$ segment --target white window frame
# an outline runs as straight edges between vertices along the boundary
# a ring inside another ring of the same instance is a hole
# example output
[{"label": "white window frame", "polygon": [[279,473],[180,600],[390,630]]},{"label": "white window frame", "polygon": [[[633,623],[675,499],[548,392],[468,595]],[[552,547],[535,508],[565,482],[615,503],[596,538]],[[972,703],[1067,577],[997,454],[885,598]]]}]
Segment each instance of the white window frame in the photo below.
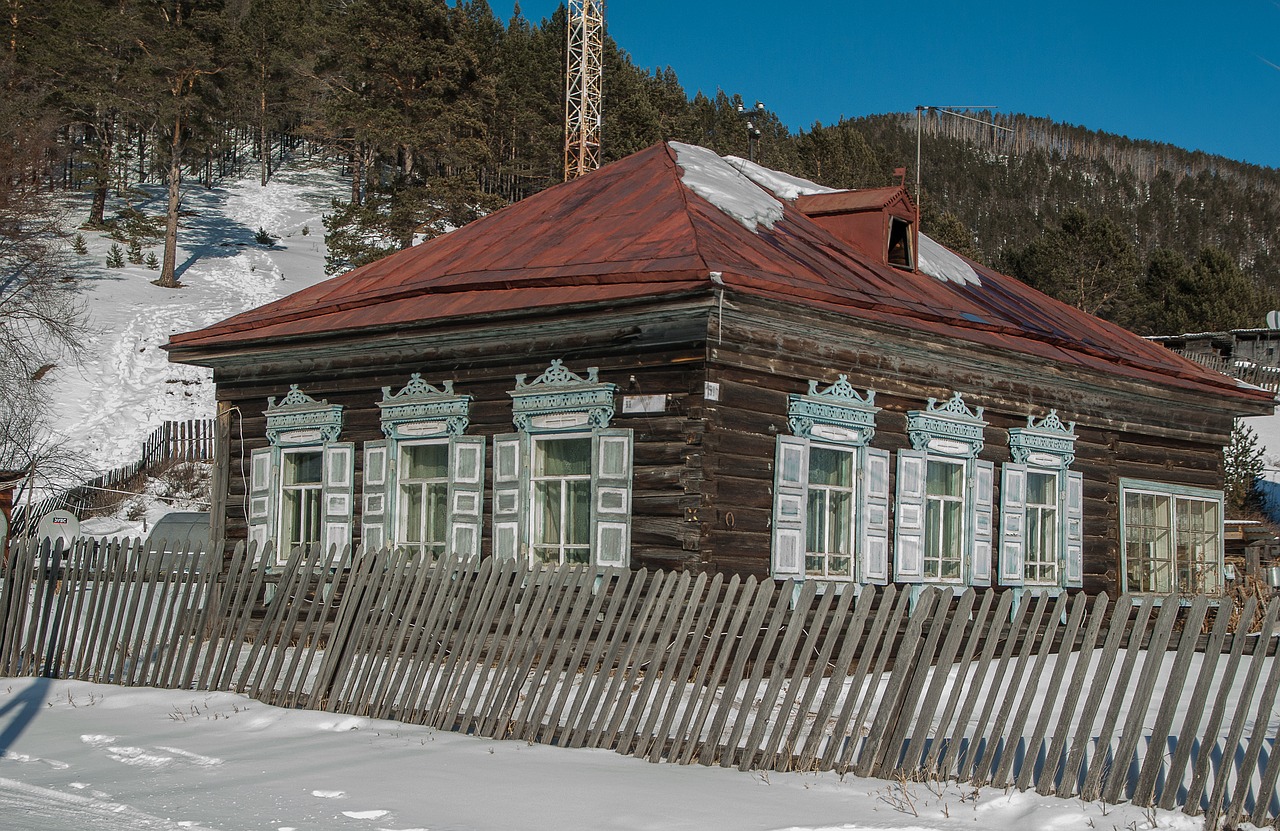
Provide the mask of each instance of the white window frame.
[{"label": "white window frame", "polygon": [[[967,539],[969,534],[968,507],[972,501],[968,460],[931,454],[925,458],[925,523],[922,576],[927,583],[964,585],[965,581],[968,553]],[[960,494],[932,493],[929,488],[930,468],[936,466],[957,468],[960,485]],[[942,523],[948,504],[958,505],[959,524],[954,543],[954,551],[943,551]],[[952,577],[943,577],[944,565],[948,561],[956,564],[956,575]],[[939,506],[936,514],[938,523],[931,521],[931,507],[935,504]]]},{"label": "white window frame", "polygon": [[[1121,478],[1119,484],[1120,495],[1121,561],[1120,565],[1121,589],[1123,593],[1191,596],[1203,594],[1213,597],[1220,596],[1223,591],[1225,501],[1222,491],[1139,479]],[[1130,585],[1130,538],[1131,532],[1129,504],[1129,495],[1147,495],[1168,500],[1170,563],[1170,590],[1138,588]],[[1203,590],[1182,587],[1179,575],[1181,568],[1179,561],[1179,501],[1211,503],[1216,507],[1217,521],[1211,535],[1216,543],[1216,552],[1207,567],[1216,579],[1216,584]]]},{"label": "white window frame", "polygon": [[[558,358],[535,380],[526,383],[527,374],[516,375],[516,388],[511,390],[513,422],[518,432],[494,437],[494,464],[492,521],[494,554],[498,559],[518,558],[532,564],[539,560],[537,552],[543,520],[534,497],[537,479],[534,475],[539,442],[561,439],[591,439],[590,545],[587,564],[573,563],[568,565],[600,569],[630,566],[634,430],[608,427],[614,413],[615,384],[599,381],[597,367],[588,367],[586,378],[566,368]],[[558,560],[564,561],[565,546],[558,547]]]},{"label": "white window frame", "polygon": [[[280,541],[280,554],[291,551],[295,546],[322,543],[324,534],[324,475],[325,459],[322,445],[310,445],[282,449],[280,453],[280,464],[281,472],[277,491],[279,510],[276,539]],[[287,495],[290,491],[299,493],[302,504],[299,523],[306,526],[308,504],[313,502],[315,514],[312,518],[317,532],[317,539],[311,540],[292,539],[288,531],[289,517],[287,509]],[[315,483],[297,484],[287,484],[287,469],[293,460],[305,454],[319,457],[320,475]]]},{"label": "white window frame", "polygon": [[[587,540],[580,542],[570,542],[565,539],[569,529],[567,520],[570,514],[567,501],[568,489],[567,484],[571,482],[586,482],[589,493],[592,489],[593,474],[591,432],[559,432],[531,436],[530,483],[529,489],[530,509],[530,562],[540,560],[545,563],[556,565],[582,565],[584,561],[568,558],[570,550],[586,552],[586,563],[590,562],[591,555],[590,522],[588,518]],[[539,455],[547,444],[555,442],[587,441],[588,469],[585,474],[538,475]],[[562,485],[559,510],[560,528],[559,540],[555,543],[542,543],[547,515],[543,510],[538,495],[539,485],[545,482],[558,482]],[[539,550],[554,551],[556,555],[553,559]]]},{"label": "white window frame", "polygon": [[[394,532],[389,541],[392,547],[422,555],[427,554],[430,560],[437,561],[449,552],[449,522],[448,491],[452,477],[449,468],[449,441],[437,439],[397,442],[395,448],[397,459],[394,487],[395,499],[393,524]],[[411,479],[404,475],[406,456],[415,448],[421,447],[442,447],[445,457],[446,475],[424,479]],[[422,490],[422,501],[424,527],[417,530],[423,532],[424,541],[415,543],[408,541],[409,536],[408,519],[410,514],[409,497],[405,491],[406,485],[418,485]],[[442,532],[443,539],[438,542],[425,542],[426,526],[432,525],[427,508],[431,502],[424,496],[434,487],[443,486],[444,494],[443,516],[433,518],[444,526],[432,529]],[[433,550],[436,545],[442,546],[439,551]]]},{"label": "white window frame", "polygon": [[[880,408],[874,405],[875,391],[857,392],[842,373],[834,383],[820,390],[818,381],[810,380],[808,394],[788,397],[788,423],[792,434],[778,436],[774,472],[774,505],[772,521],[771,574],[775,579],[814,580],[837,583],[882,584],[888,582],[889,478],[889,453],[869,446],[875,432],[875,418]],[[814,449],[826,449],[848,454],[852,468],[849,537],[846,542],[851,562],[849,574],[830,574],[829,553],[810,551],[809,506],[816,490],[824,489],[809,480]],[[810,569],[810,560],[821,558],[822,569]]]},{"label": "white window frame", "polygon": [[[1024,535],[1025,547],[1023,565],[1023,585],[1030,587],[1042,587],[1057,588],[1062,585],[1065,570],[1062,534],[1065,521],[1064,508],[1065,494],[1061,472],[1055,469],[1029,466],[1026,472],[1026,519]],[[1050,502],[1032,504],[1032,477],[1048,477],[1051,481],[1049,492],[1052,496]],[[1043,529],[1045,525],[1045,514],[1052,510],[1051,534],[1033,534],[1033,528]],[[1046,538],[1052,541],[1053,550],[1046,555],[1041,547]],[[1052,568],[1052,576],[1047,580],[1038,573],[1042,570]]]},{"label": "white window frame", "polygon": [[[993,516],[994,464],[978,458],[984,446],[984,431],[987,426],[982,407],[971,410],[958,391],[946,403],[939,405],[936,398],[929,398],[926,409],[907,411],[907,427],[912,449],[899,451],[895,513],[894,579],[898,582],[927,584],[954,588],[990,585],[994,520]],[[960,466],[963,492],[961,516],[961,559],[959,576],[951,578],[925,573],[933,530],[928,521],[928,465],[939,463]]]}]

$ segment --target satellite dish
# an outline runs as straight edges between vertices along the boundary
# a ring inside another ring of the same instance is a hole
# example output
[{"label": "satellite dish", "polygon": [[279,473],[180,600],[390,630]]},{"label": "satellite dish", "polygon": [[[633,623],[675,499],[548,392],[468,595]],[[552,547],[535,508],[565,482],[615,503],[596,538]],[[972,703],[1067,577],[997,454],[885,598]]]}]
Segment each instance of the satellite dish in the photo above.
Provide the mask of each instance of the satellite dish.
[{"label": "satellite dish", "polygon": [[1266,316],[1266,323],[1268,328],[1273,329],[1280,329],[1280,310],[1272,310]]},{"label": "satellite dish", "polygon": [[79,536],[80,523],[76,515],[64,510],[55,510],[43,517],[37,526],[36,537],[39,540],[49,539],[53,543],[59,540],[63,541],[65,547],[69,546],[72,539]]}]

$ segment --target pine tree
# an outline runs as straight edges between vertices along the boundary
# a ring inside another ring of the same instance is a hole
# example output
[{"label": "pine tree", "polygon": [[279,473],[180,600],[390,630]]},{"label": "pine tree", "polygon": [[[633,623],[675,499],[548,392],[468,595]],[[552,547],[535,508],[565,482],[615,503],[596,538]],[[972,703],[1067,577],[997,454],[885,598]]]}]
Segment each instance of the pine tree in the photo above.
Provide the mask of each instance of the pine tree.
[{"label": "pine tree", "polygon": [[154,251],[148,253],[145,259],[145,266],[150,270],[159,270],[160,266],[160,263]]},{"label": "pine tree", "polygon": [[74,253],[81,256],[85,256],[89,253],[87,243],[82,233],[76,233],[72,242],[72,249]]},{"label": "pine tree", "polygon": [[106,260],[106,264],[108,268],[123,268],[125,264],[125,258],[124,253],[118,244],[113,243],[108,253]]},{"label": "pine tree", "polygon": [[1260,503],[1260,496],[1255,487],[1256,480],[1261,474],[1265,466],[1262,449],[1259,445],[1257,436],[1253,429],[1237,420],[1228,445],[1224,450],[1224,478],[1226,505],[1228,511],[1238,515],[1242,512],[1257,509]]},{"label": "pine tree", "polygon": [[139,265],[143,264],[143,255],[141,243],[137,238],[130,240],[127,247],[127,259],[130,264]]}]

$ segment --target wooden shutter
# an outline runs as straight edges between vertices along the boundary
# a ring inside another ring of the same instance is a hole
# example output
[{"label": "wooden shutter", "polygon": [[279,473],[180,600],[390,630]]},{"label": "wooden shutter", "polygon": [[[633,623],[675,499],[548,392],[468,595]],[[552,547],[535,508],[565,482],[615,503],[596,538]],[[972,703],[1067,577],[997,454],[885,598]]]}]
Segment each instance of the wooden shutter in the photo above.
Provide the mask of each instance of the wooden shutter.
[{"label": "wooden shutter", "polygon": [[894,580],[900,582],[921,582],[923,578],[923,563],[926,467],[926,454],[922,451],[904,449],[898,451],[894,564]]},{"label": "wooden shutter", "polygon": [[859,519],[862,529],[859,541],[859,549],[861,553],[861,573],[860,578],[862,582],[882,585],[888,582],[889,476],[889,453],[885,450],[866,448],[864,464],[860,474],[863,485],[860,492]]},{"label": "wooden shutter", "polygon": [[260,562],[268,539],[274,536],[273,528],[278,498],[278,468],[275,448],[268,447],[252,451],[250,465],[249,499],[247,509],[248,541],[252,544],[256,544],[256,554]]},{"label": "wooden shutter", "polygon": [[991,461],[977,460],[973,463],[973,482],[970,542],[970,585],[991,586],[993,534],[993,518],[994,465]]},{"label": "wooden shutter", "polygon": [[512,559],[521,555],[524,547],[522,520],[524,504],[527,500],[523,484],[528,459],[527,438],[522,432],[495,436],[494,441],[492,525],[493,548],[495,559]]},{"label": "wooden shutter", "polygon": [[367,551],[379,550],[386,546],[390,537],[389,526],[392,510],[388,502],[393,493],[389,468],[389,442],[385,440],[364,442],[364,461],[362,485],[362,544]]},{"label": "wooden shutter", "polygon": [[324,472],[323,497],[324,529],[323,545],[328,549],[334,563],[340,559],[351,542],[354,490],[354,444],[349,442],[333,442],[325,445],[323,454]]},{"label": "wooden shutter", "polygon": [[449,519],[448,537],[451,555],[464,560],[479,555],[485,449],[485,438],[481,436],[457,436],[450,439],[449,448],[449,467],[450,475],[448,491]]},{"label": "wooden shutter", "polygon": [[999,583],[1008,586],[1018,586],[1024,584],[1026,540],[1026,508],[1027,466],[1023,464],[1007,463],[1002,466],[1001,508],[999,570]]},{"label": "wooden shutter", "polygon": [[1069,587],[1083,587],[1083,475],[1079,472],[1070,471],[1066,473],[1065,524],[1065,577],[1064,586]]},{"label": "wooden shutter", "polygon": [[632,484],[633,429],[600,429],[593,434],[592,505],[592,536],[593,560],[598,568],[629,566],[631,519]]},{"label": "wooden shutter", "polygon": [[805,525],[808,483],[809,440],[792,436],[778,436],[775,459],[774,502],[772,539],[772,574],[777,579],[797,578],[802,579],[804,575]]}]

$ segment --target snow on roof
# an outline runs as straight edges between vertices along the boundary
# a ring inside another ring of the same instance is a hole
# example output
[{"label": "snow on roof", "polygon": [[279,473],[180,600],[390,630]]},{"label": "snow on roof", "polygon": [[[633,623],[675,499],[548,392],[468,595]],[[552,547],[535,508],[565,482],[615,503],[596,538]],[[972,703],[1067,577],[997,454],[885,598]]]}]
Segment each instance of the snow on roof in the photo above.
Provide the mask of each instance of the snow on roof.
[{"label": "snow on roof", "polygon": [[742,158],[730,155],[723,157],[725,161],[758,185],[768,190],[781,200],[792,201],[801,196],[837,192],[837,190],[793,175],[767,168]]},{"label": "snow on roof", "polygon": [[783,204],[713,151],[700,147],[671,141],[670,145],[676,152],[676,162],[683,171],[681,181],[687,187],[754,233],[761,224],[770,229],[783,217]]},{"label": "snow on roof", "polygon": [[920,232],[919,237],[918,267],[920,271],[945,282],[952,282],[964,285],[982,285],[978,275],[964,259]]}]

